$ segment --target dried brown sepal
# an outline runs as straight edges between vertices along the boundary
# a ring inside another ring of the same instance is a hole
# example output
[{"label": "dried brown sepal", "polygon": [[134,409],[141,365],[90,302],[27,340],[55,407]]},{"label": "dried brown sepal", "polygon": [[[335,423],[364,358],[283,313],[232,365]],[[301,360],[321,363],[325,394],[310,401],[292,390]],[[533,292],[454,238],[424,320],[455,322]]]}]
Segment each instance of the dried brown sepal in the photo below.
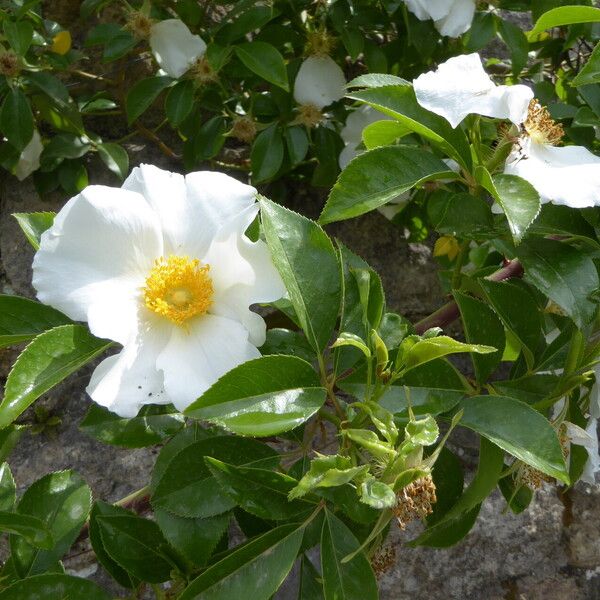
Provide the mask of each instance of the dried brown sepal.
[{"label": "dried brown sepal", "polygon": [[432,506],[437,502],[436,491],[436,487],[431,476],[421,477],[408,485],[396,493],[397,502],[395,506],[392,510],[397,519],[399,527],[404,530],[409,523],[417,519],[421,520],[433,512]]},{"label": "dried brown sepal", "polygon": [[396,559],[396,548],[392,545],[387,545],[379,548],[371,558],[370,560],[373,571],[378,578],[385,574],[395,563]]}]

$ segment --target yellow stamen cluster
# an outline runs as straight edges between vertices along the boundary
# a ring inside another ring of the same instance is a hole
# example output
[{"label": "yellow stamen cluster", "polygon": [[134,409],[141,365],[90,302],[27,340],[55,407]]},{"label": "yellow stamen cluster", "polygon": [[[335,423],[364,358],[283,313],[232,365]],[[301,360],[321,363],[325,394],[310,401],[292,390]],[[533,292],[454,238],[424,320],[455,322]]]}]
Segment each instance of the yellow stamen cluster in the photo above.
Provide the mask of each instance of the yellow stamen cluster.
[{"label": "yellow stamen cluster", "polygon": [[324,117],[320,109],[312,104],[306,104],[299,106],[297,119],[295,119],[295,123],[301,124],[309,128],[311,128],[322,122]]},{"label": "yellow stamen cluster", "polygon": [[307,41],[305,49],[306,56],[318,56],[322,57],[330,55],[336,44],[336,39],[329,34],[325,29],[318,29],[318,30],[307,33]]},{"label": "yellow stamen cluster", "polygon": [[0,50],[0,74],[10,77],[16,77],[20,72],[21,68],[19,58],[16,53],[11,50],[6,50],[4,51]]},{"label": "yellow stamen cluster", "polygon": [[522,465],[518,471],[517,480],[521,485],[525,485],[533,490],[538,490],[546,483],[552,483],[552,478],[538,470],[528,465]]},{"label": "yellow stamen cluster", "polygon": [[387,545],[386,546],[379,548],[375,554],[370,558],[371,565],[376,577],[380,577],[384,574],[395,564],[396,554],[395,546]]},{"label": "yellow stamen cluster", "polygon": [[195,61],[190,70],[191,77],[199,84],[205,84],[217,80],[217,72],[212,67],[209,61],[203,55]]},{"label": "yellow stamen cluster", "polygon": [[230,134],[241,142],[248,143],[252,142],[257,132],[256,124],[252,118],[247,116],[235,117]]},{"label": "yellow stamen cluster", "polygon": [[397,519],[399,527],[404,530],[408,524],[416,519],[423,519],[433,512],[432,505],[437,502],[436,491],[436,487],[431,476],[429,475],[417,480],[406,486],[397,493],[397,503],[392,510]]},{"label": "yellow stamen cluster", "polygon": [[552,119],[547,109],[540,104],[536,98],[530,101],[527,117],[523,124],[525,131],[534,142],[553,145],[557,145],[562,139],[564,135],[563,127]]},{"label": "yellow stamen cluster", "polygon": [[170,255],[166,258],[157,259],[146,281],[143,291],[145,306],[150,310],[168,319],[178,325],[182,325],[192,317],[206,313],[212,303],[213,291],[213,285],[209,273],[210,265],[201,265],[199,260],[183,256]]},{"label": "yellow stamen cluster", "polygon": [[138,11],[131,11],[127,17],[126,29],[130,30],[137,39],[146,39],[150,37],[151,29],[154,22],[152,19],[142,12]]}]

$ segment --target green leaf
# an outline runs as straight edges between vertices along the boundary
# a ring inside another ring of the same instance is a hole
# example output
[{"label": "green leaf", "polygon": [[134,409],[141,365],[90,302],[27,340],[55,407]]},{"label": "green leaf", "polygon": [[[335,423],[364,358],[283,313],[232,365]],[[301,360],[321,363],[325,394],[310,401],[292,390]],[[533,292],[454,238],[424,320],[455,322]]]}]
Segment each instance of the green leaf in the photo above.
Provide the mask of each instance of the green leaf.
[{"label": "green leaf", "polygon": [[27,52],[32,43],[34,30],[32,24],[28,21],[18,21],[16,22],[5,20],[3,24],[3,31],[12,49],[20,56],[24,56]]},{"label": "green leaf", "polygon": [[379,596],[375,577],[368,560],[362,552],[357,553],[350,561],[343,562],[344,558],[358,550],[360,544],[348,527],[331,512],[326,509],[321,540],[321,567],[325,600],[377,600]]},{"label": "green leaf", "polygon": [[492,178],[484,166],[478,166],[476,170],[476,176],[478,180],[487,190],[502,208],[507,219],[511,233],[516,244],[519,243],[539,213],[541,206],[539,194],[529,182],[515,175],[498,174]]},{"label": "green leaf", "polygon": [[210,567],[189,585],[178,598],[178,600],[231,600],[239,598],[252,598],[252,600],[268,600],[279,587],[293,566],[303,538],[305,525],[299,527],[295,525],[284,525],[253,539]]},{"label": "green leaf", "polygon": [[252,439],[229,436],[216,436],[197,441],[185,447],[172,458],[156,485],[151,499],[152,505],[166,510],[176,515],[186,517],[208,517],[224,513],[236,505],[222,490],[206,465],[204,457],[209,456],[236,466],[272,467],[279,463],[279,455],[267,445]]},{"label": "green leaf", "polygon": [[153,103],[162,91],[171,85],[173,81],[170,77],[162,76],[157,76],[145,79],[139,81],[131,87],[127,94],[125,104],[128,123],[130,125],[144,113]]},{"label": "green leaf", "polygon": [[493,227],[493,217],[488,203],[481,198],[465,193],[451,193],[444,191],[438,191],[429,197],[427,204],[427,213],[433,225],[439,233],[462,237],[472,238],[482,234],[489,234]]},{"label": "green leaf", "polygon": [[415,446],[429,446],[435,443],[439,436],[439,428],[434,418],[430,415],[426,415],[424,418],[415,420],[411,419],[405,427],[405,442],[410,442],[410,445]]},{"label": "green leaf", "polygon": [[526,33],[530,41],[534,39],[537,34],[545,30],[555,27],[566,25],[581,23],[600,22],[600,9],[591,7],[581,6],[562,6],[548,11],[541,15],[535,24],[532,30]]},{"label": "green leaf", "polygon": [[17,510],[19,514],[32,516],[42,521],[48,528],[54,543],[50,549],[41,550],[33,546],[20,536],[10,535],[10,545],[13,559],[16,570],[21,577],[42,573],[52,567],[69,548],[75,540],[89,513],[91,505],[91,490],[76,472],[70,471],[61,471],[46,475],[32,484],[25,492],[18,504]]},{"label": "green leaf", "polygon": [[121,145],[114,143],[103,143],[96,146],[101,159],[111,172],[115,173],[123,181],[129,173],[129,157],[127,152]]},{"label": "green leaf", "polygon": [[199,130],[198,134],[195,138],[193,147],[196,160],[207,160],[217,155],[220,151],[225,141],[225,134],[227,129],[226,124],[226,120],[221,116],[215,116],[203,123]]},{"label": "green leaf", "polygon": [[513,75],[517,77],[527,62],[529,47],[529,43],[527,37],[521,28],[507,20],[500,20],[499,27],[499,33],[510,51]]},{"label": "green leaf", "polygon": [[0,467],[0,511],[13,511],[16,501],[16,485],[8,463],[4,462]]},{"label": "green leaf", "polygon": [[397,139],[401,138],[410,133],[410,130],[400,122],[386,119],[371,123],[362,130],[362,139],[366,148],[369,150],[382,146],[386,146],[394,143]]},{"label": "green leaf", "polygon": [[298,357],[273,355],[258,358],[239,365],[224,375],[196,401],[185,410],[185,414],[194,418],[210,421],[238,434],[258,437],[275,435],[295,428],[303,423],[319,410],[325,401],[326,391],[320,384],[319,379],[311,365]]},{"label": "green leaf", "polygon": [[298,126],[294,126],[290,127],[286,127],[284,131],[284,135],[286,142],[287,151],[291,162],[294,166],[300,163],[305,158],[309,148],[309,140],[304,127]]},{"label": "green leaf", "polygon": [[254,141],[251,152],[252,179],[253,183],[261,183],[270,179],[276,175],[280,168],[283,161],[284,153],[283,140],[281,131],[276,124],[272,124],[267,128],[260,132]]},{"label": "green leaf", "polygon": [[504,452],[494,444],[482,437],[480,444],[480,454],[478,470],[470,484],[451,508],[438,520],[418,537],[409,544],[413,546],[422,545],[436,547],[447,547],[457,542],[468,533],[476,518],[481,504],[494,489],[504,467]]},{"label": "green leaf", "polygon": [[100,526],[98,522],[98,517],[105,516],[130,516],[132,513],[123,508],[101,501],[96,501],[93,506],[90,516],[89,523],[89,538],[97,560],[106,570],[121,586],[132,589],[136,587],[139,583],[138,579],[131,575],[111,557],[105,548],[102,539]]},{"label": "green leaf", "polygon": [[504,396],[477,396],[463,400],[461,404],[464,411],[460,424],[477,432],[525,463],[567,484],[569,479],[560,444],[555,430],[545,417],[523,402]]},{"label": "green leaf", "polygon": [[3,347],[28,341],[47,330],[70,323],[70,319],[58,311],[50,307],[29,299],[16,296],[8,296],[0,295],[0,348]]},{"label": "green leaf", "polygon": [[0,531],[7,532],[21,537],[28,543],[35,547],[48,550],[52,548],[53,544],[52,536],[48,528],[42,520],[33,516],[6,511],[0,511]]},{"label": "green leaf", "polygon": [[63,159],[74,159],[82,157],[91,149],[91,145],[89,144],[87,139],[77,134],[71,133],[63,133],[53,136],[50,141],[44,148],[41,158],[42,166],[47,165],[55,165]]},{"label": "green leaf", "polygon": [[298,596],[297,600],[324,600],[323,589],[320,582],[321,576],[315,568],[309,558],[305,555],[303,555],[301,561],[301,566]]},{"label": "green leaf", "polygon": [[454,297],[459,307],[466,339],[469,344],[484,344],[498,348],[496,352],[488,354],[471,354],[477,382],[482,385],[496,369],[501,360],[503,351],[506,344],[504,328],[501,322],[488,305],[468,295],[454,291]]},{"label": "green leaf", "polygon": [[456,175],[445,163],[430,153],[415,147],[399,146],[385,146],[363,153],[352,160],[340,175],[330,194],[319,220],[323,224],[355,217],[375,209],[415,186],[431,179],[452,178]]},{"label": "green leaf", "polygon": [[468,344],[463,343],[446,336],[439,336],[433,338],[423,339],[418,341],[408,349],[403,358],[403,362],[407,370],[416,367],[432,360],[452,354],[468,352],[471,353],[487,354],[496,352],[496,348],[484,345]]},{"label": "green leaf", "polygon": [[394,75],[383,73],[370,73],[361,75],[353,79],[345,86],[349,88],[355,87],[370,88],[374,88],[399,85],[409,86],[410,82],[400,77]]},{"label": "green leaf", "polygon": [[434,114],[421,107],[417,101],[412,85],[389,85],[382,87],[376,87],[356,92],[351,92],[348,97],[368,104],[400,122],[406,127],[426,139],[434,143],[447,154],[468,170],[470,170],[472,163],[470,148],[464,132],[459,128],[453,129],[444,118]]},{"label": "green leaf", "polygon": [[391,508],[396,505],[397,501],[396,495],[392,488],[386,484],[373,477],[361,484],[360,489],[360,496],[362,502],[376,509],[380,510],[386,508]]},{"label": "green leaf", "polygon": [[93,582],[85,579],[64,574],[44,574],[18,581],[0,592],[0,600],[23,600],[27,598],[34,598],[38,600],[76,599],[95,600],[111,600],[112,596],[100,588]]},{"label": "green leaf", "polygon": [[90,334],[86,327],[79,325],[63,325],[40,334],[26,347],[15,363],[6,381],[4,397],[0,406],[0,428],[5,427],[13,421],[40,396],[111,346],[112,342],[96,338]]},{"label": "green leaf", "polygon": [[174,515],[162,509],[154,509],[154,517],[165,537],[174,548],[194,567],[205,565],[227,532],[232,514],[228,513],[207,518],[186,518]]},{"label": "green leaf", "polygon": [[0,128],[10,144],[21,152],[33,138],[34,122],[33,116],[29,102],[24,93],[19,88],[11,88],[7,94],[0,110]]},{"label": "green leaf", "polygon": [[22,434],[28,427],[19,425],[10,425],[0,431],[0,460],[2,461],[6,460],[19,440],[19,439]]},{"label": "green leaf", "polygon": [[541,314],[533,296],[523,288],[510,282],[495,282],[480,278],[478,282],[488,301],[504,325],[519,341],[523,350],[527,364],[533,365],[533,356],[540,342],[542,326]]},{"label": "green leaf", "polygon": [[27,239],[34,249],[38,251],[42,233],[52,226],[56,213],[52,212],[34,212],[32,213],[13,213],[13,216],[17,221]]},{"label": "green leaf", "polygon": [[168,91],[165,102],[165,109],[166,115],[172,125],[176,127],[182,123],[192,110],[194,102],[194,83],[190,80],[184,80],[179,82]]},{"label": "green leaf", "polygon": [[70,99],[68,90],[64,83],[59,79],[46,71],[40,71],[36,72],[28,72],[25,79],[32,85],[45,94],[54,100],[57,104],[65,106],[68,104]]},{"label": "green leaf", "polygon": [[600,83],[600,41],[595,47],[587,62],[574,79],[569,84],[573,86],[577,86]]},{"label": "green leaf", "polygon": [[277,49],[269,43],[257,41],[234,45],[234,49],[237,56],[245,66],[260,77],[271,83],[289,92],[289,86],[286,68],[283,57]]},{"label": "green leaf", "polygon": [[126,515],[98,515],[97,522],[103,546],[109,556],[119,565],[129,573],[143,581],[154,583],[158,583],[169,580],[171,576],[172,564],[165,558],[163,549],[168,545],[157,524],[153,521],[139,517],[131,513]]},{"label": "green leaf", "polygon": [[264,519],[271,520],[284,520],[297,519],[302,515],[306,516],[315,509],[316,503],[304,500],[288,501],[288,495],[298,482],[294,479],[286,475],[272,471],[261,469],[238,467],[207,457],[205,461],[221,488],[231,497],[234,502],[247,512]]},{"label": "green leaf", "polygon": [[600,285],[596,268],[591,258],[580,250],[559,241],[547,239],[532,239],[519,248],[518,255],[525,269],[525,279],[530,282],[539,290],[563,309],[573,320],[580,329],[590,322],[596,311],[596,304],[589,299],[598,289]]},{"label": "green leaf", "polygon": [[323,230],[314,222],[263,197],[260,198],[263,230],[275,265],[283,280],[306,337],[314,349],[320,353],[328,344],[338,316],[341,297],[341,275],[336,253],[330,240]]},{"label": "green leaf", "polygon": [[171,413],[163,406],[145,406],[136,417],[127,419],[119,416],[105,408],[93,403],[80,425],[80,429],[90,436],[104,443],[131,448],[145,447],[160,443],[164,438],[174,435],[184,426],[185,420],[183,416],[177,413]]}]

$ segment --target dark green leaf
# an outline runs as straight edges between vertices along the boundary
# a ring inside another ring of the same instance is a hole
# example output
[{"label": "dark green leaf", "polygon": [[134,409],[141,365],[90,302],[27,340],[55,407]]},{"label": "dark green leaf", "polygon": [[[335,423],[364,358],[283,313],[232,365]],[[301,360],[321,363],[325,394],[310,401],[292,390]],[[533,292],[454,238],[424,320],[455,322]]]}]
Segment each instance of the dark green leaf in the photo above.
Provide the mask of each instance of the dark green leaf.
[{"label": "dark green leaf", "polygon": [[20,536],[30,545],[47,550],[51,549],[53,545],[53,541],[52,536],[48,528],[43,521],[36,517],[28,515],[5,511],[0,511],[0,531]]},{"label": "dark green leaf", "polygon": [[523,402],[504,396],[478,396],[463,400],[461,404],[464,411],[460,424],[477,432],[525,463],[565,483],[569,483],[568,473],[556,431],[544,416]]},{"label": "dark green leaf", "polygon": [[47,330],[69,323],[70,321],[66,316],[54,309],[29,299],[16,296],[8,296],[0,295],[0,347],[16,344],[28,341]]},{"label": "dark green leaf", "polygon": [[571,86],[576,86],[600,83],[600,42],[595,47],[587,62],[577,75],[571,82]]},{"label": "dark green leaf", "polygon": [[150,77],[139,81],[131,87],[127,95],[125,105],[129,125],[142,115],[152,104],[163,90],[170,86],[173,81],[170,77],[160,76]]},{"label": "dark green leaf", "polygon": [[325,600],[378,600],[377,583],[369,562],[361,551],[349,561],[343,562],[344,558],[358,550],[359,543],[347,526],[332,513],[327,510],[324,519],[321,542],[321,566],[323,581],[324,596]]},{"label": "dark green leaf", "polygon": [[41,550],[31,545],[22,537],[11,535],[10,544],[15,568],[21,577],[43,573],[49,569],[72,545],[87,517],[91,507],[91,491],[78,474],[72,471],[62,471],[49,474],[36,481],[26,490],[17,507],[17,513],[35,517],[43,522],[48,527],[54,543],[51,549]]},{"label": "dark green leaf", "polygon": [[8,20],[4,20],[3,29],[5,35],[11,47],[18,55],[23,56],[26,54],[32,42],[33,36],[33,25],[28,21],[19,21],[15,22]]},{"label": "dark green leaf", "polygon": [[33,213],[12,213],[26,237],[35,250],[39,249],[40,240],[42,233],[48,229],[53,223],[56,214],[52,212],[35,212]]},{"label": "dark green leaf", "polygon": [[264,356],[238,366],[222,377],[185,411],[186,415],[199,419],[207,420],[226,428],[238,434],[260,437],[273,435],[290,430],[302,424],[318,411],[325,401],[326,391],[320,384],[318,377],[311,365],[299,358],[291,356]]},{"label": "dark green leaf", "polygon": [[304,128],[300,126],[293,126],[291,127],[286,127],[284,133],[289,157],[292,165],[296,165],[301,162],[305,158],[309,148],[309,142],[308,137]]},{"label": "dark green leaf", "polygon": [[299,579],[299,588],[297,600],[324,600],[322,584],[318,581],[322,578],[310,560],[306,555],[303,555],[301,561],[301,569]]},{"label": "dark green leaf", "polygon": [[96,338],[90,334],[86,327],[79,325],[63,325],[42,333],[31,342],[20,355],[7,378],[4,397],[0,406],[0,428],[5,427],[13,421],[41,395],[108,348],[113,342]]},{"label": "dark green leaf", "polygon": [[178,126],[190,113],[193,107],[194,101],[194,86],[192,80],[184,80],[179,82],[168,91],[165,102],[165,109],[166,115],[169,120],[174,126]]},{"label": "dark green leaf", "polygon": [[145,406],[136,417],[127,419],[123,418],[96,404],[92,404],[80,426],[85,433],[104,443],[132,448],[145,447],[160,443],[164,438],[174,435],[184,426],[185,421],[183,416],[177,413],[169,413],[164,406]]},{"label": "dark green leaf", "polygon": [[129,171],[129,157],[127,152],[121,145],[114,143],[104,143],[96,145],[100,157],[110,171],[116,174],[121,180],[125,179]]},{"label": "dark green leaf", "polygon": [[252,179],[253,183],[260,183],[268,180],[275,176],[282,164],[284,154],[283,139],[280,130],[275,123],[258,134],[253,144],[251,153]]},{"label": "dark green leaf", "polygon": [[4,462],[0,467],[0,511],[13,511],[16,501],[16,485],[8,463]]},{"label": "dark green leaf", "polygon": [[446,177],[451,178],[455,175],[446,164],[432,154],[418,148],[401,146],[385,146],[364,153],[356,157],[342,172],[331,192],[320,217],[320,222],[325,224],[358,216],[379,207],[415,186],[428,180]]},{"label": "dark green leaf", "polygon": [[178,600],[231,600],[240,598],[252,598],[252,600],[268,600],[279,587],[291,569],[296,558],[304,533],[304,526],[284,525],[255,538],[209,568],[189,585],[180,596]]},{"label": "dark green leaf", "polygon": [[20,151],[24,149],[31,140],[33,136],[34,124],[33,116],[29,102],[24,93],[19,88],[12,88],[7,94],[0,110],[0,128],[10,144]]},{"label": "dark green leaf", "polygon": [[28,72],[26,77],[28,82],[39,90],[47,95],[60,105],[66,105],[69,101],[69,93],[67,88],[61,80],[45,71],[39,71],[37,72]]},{"label": "dark green leaf", "polygon": [[64,574],[46,574],[31,577],[16,582],[0,592],[0,600],[23,600],[27,599],[46,600],[73,600],[77,599],[94,600],[111,600],[112,596],[100,588],[94,583],[85,579]]},{"label": "dark green leaf", "polygon": [[255,41],[236,45],[234,48],[237,56],[246,67],[267,81],[289,92],[289,87],[286,68],[283,58],[279,51],[273,45],[263,42]]},{"label": "dark green leaf", "polygon": [[278,205],[264,198],[260,198],[263,227],[273,260],[284,282],[307,339],[317,352],[321,352],[328,344],[339,313],[341,292],[340,269],[335,251],[329,238],[317,224],[302,216]]},{"label": "dark green leaf", "polygon": [[489,233],[493,226],[493,220],[491,211],[487,202],[481,198],[465,193],[450,193],[441,191],[434,194],[428,199],[427,208],[428,216],[439,233],[471,238],[483,233]]}]

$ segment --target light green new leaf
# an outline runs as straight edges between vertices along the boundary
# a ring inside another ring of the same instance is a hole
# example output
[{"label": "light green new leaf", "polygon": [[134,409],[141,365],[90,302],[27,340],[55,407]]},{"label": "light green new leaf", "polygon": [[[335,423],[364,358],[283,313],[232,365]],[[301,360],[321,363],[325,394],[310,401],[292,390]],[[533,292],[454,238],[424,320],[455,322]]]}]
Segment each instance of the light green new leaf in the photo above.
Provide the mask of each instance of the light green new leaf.
[{"label": "light green new leaf", "polygon": [[63,325],[70,323],[70,319],[58,311],[50,307],[29,299],[16,296],[0,295],[0,348],[2,347],[29,341],[45,331]]},{"label": "light green new leaf", "polygon": [[112,342],[96,338],[90,334],[86,327],[79,325],[62,325],[38,335],[25,349],[14,364],[6,382],[4,397],[0,406],[0,428],[6,427],[34,402],[37,398],[111,346]]},{"label": "light green new leaf", "polygon": [[177,600],[229,600],[246,598],[254,600],[268,600],[279,587],[293,566],[303,538],[305,525],[283,525],[253,539],[210,567],[189,584]]},{"label": "light green new leaf", "polygon": [[453,178],[457,175],[442,161],[429,152],[419,148],[403,146],[384,146],[361,154],[351,161],[340,175],[330,194],[319,220],[323,224],[355,217],[375,209],[415,186],[432,179]]},{"label": "light green new leaf", "polygon": [[542,14],[535,24],[532,30],[526,34],[530,40],[534,39],[537,34],[551,28],[580,23],[600,22],[600,9],[586,6],[563,6],[552,9]]},{"label": "light green new leaf", "polygon": [[290,430],[302,424],[318,411],[325,401],[326,391],[320,384],[319,379],[311,365],[296,356],[269,355],[252,360],[237,366],[222,377],[197,400],[185,410],[185,414],[194,418],[207,420],[241,435],[260,437],[274,435]]},{"label": "light green new leaf", "polygon": [[39,249],[41,234],[49,228],[53,223],[56,213],[52,212],[35,212],[31,213],[12,213],[26,237],[35,250]]},{"label": "light green new leaf", "polygon": [[267,81],[289,92],[289,87],[286,68],[283,57],[280,53],[273,45],[259,41],[254,41],[233,46],[236,54],[242,63],[249,69]]},{"label": "light green new leaf", "polygon": [[341,272],[336,253],[329,237],[316,223],[265,198],[260,198],[263,229],[274,263],[282,278],[303,330],[312,347],[319,353],[327,346],[336,323],[340,307],[341,297]]},{"label": "light green new leaf", "polygon": [[10,545],[15,569],[21,577],[43,573],[56,563],[74,542],[89,513],[91,506],[91,490],[77,473],[70,471],[61,471],[46,475],[32,484],[25,492],[16,509],[19,514],[32,516],[43,522],[49,530],[53,543],[49,549],[39,549],[20,536],[10,535]]},{"label": "light green new leaf", "polygon": [[400,138],[410,133],[410,129],[398,121],[386,119],[383,119],[370,124],[362,130],[362,139],[365,146],[368,150],[378,147],[390,145]]},{"label": "light green new leaf", "polygon": [[496,348],[489,346],[474,344],[465,344],[447,336],[440,336],[432,338],[424,339],[417,342],[408,350],[404,356],[404,364],[407,370],[411,369],[428,362],[445,356],[458,353],[471,352],[482,354],[486,354],[495,352]]},{"label": "light green new leaf", "polygon": [[373,477],[361,484],[360,489],[360,497],[362,502],[376,509],[380,510],[386,508],[392,508],[397,502],[396,494],[392,488],[386,484]]},{"label": "light green new leaf", "polygon": [[476,168],[476,176],[481,185],[486,189],[498,203],[504,211],[515,243],[519,243],[539,213],[541,206],[539,194],[529,182],[515,175],[497,174],[493,178],[483,165]]},{"label": "light green new leaf", "polygon": [[545,417],[525,403],[510,397],[490,395],[473,397],[463,400],[461,404],[464,411],[460,424],[477,432],[514,456],[538,470],[567,484],[570,480],[556,431]]}]

